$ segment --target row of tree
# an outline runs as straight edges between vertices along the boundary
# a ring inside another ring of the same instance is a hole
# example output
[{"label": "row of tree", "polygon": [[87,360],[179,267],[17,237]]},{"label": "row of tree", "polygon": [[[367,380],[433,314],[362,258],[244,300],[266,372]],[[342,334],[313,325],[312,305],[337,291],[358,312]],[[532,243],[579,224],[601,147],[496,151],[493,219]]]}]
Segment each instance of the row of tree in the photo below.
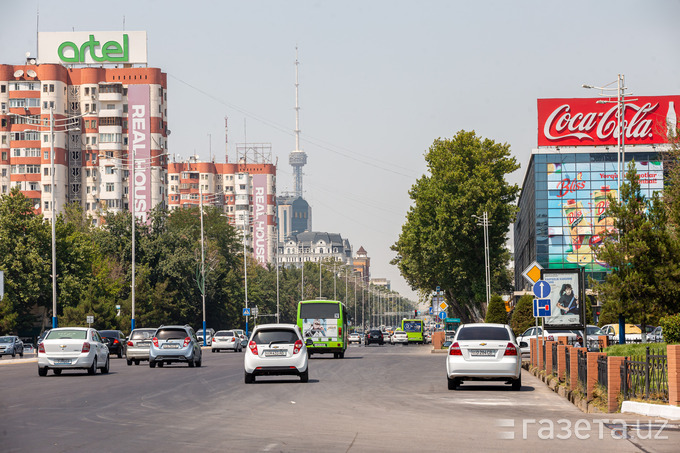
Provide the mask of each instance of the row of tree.
[{"label": "row of tree", "polygon": [[[196,207],[168,212],[158,209],[151,212],[148,223],[135,223],[135,323],[138,328],[179,323],[200,327],[203,321],[202,290],[205,294],[206,324],[214,329],[243,327],[245,319],[242,313],[245,300],[244,256],[240,234],[226,222],[218,207],[204,207],[205,282],[202,278],[200,210]],[[70,204],[55,220],[58,325],[86,325],[87,315],[94,315],[94,327],[101,329],[120,329],[129,333],[132,313],[132,218],[129,212],[107,213],[102,227],[93,227],[92,219],[87,219],[78,205]],[[33,336],[51,325],[53,300],[52,293],[51,224],[34,210],[31,202],[16,187],[0,198],[0,270],[4,271],[4,297],[0,302],[0,333],[17,333],[23,336]],[[387,294],[386,290],[364,284],[353,276],[351,267],[329,262],[321,264],[306,262],[304,272],[304,293],[302,289],[302,270],[282,267],[278,273],[278,294],[280,321],[294,323],[299,298],[314,299],[320,294],[325,298],[345,301],[353,324],[362,324],[362,312],[367,321],[378,319],[379,292]],[[247,252],[247,281],[249,307],[258,306],[259,320],[272,323],[277,312],[277,274],[275,266],[264,267],[253,261]],[[400,311],[410,310],[413,303],[391,292],[394,305]]]}]

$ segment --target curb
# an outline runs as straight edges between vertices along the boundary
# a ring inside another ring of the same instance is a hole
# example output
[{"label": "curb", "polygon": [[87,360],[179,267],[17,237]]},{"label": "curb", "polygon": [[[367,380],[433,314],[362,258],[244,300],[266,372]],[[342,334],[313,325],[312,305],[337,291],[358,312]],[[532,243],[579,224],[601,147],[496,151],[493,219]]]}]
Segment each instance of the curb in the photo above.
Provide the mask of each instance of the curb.
[{"label": "curb", "polygon": [[680,407],[639,402],[629,401],[623,401],[621,409],[621,413],[631,413],[648,416],[657,417],[661,417],[672,420],[680,420]]}]

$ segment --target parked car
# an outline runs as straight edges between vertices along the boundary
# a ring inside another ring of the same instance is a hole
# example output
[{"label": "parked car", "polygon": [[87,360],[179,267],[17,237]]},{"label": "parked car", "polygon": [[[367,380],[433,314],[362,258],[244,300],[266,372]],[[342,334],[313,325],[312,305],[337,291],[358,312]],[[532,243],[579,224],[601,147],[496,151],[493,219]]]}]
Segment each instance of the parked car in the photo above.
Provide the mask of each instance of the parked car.
[{"label": "parked car", "polygon": [[134,362],[135,365],[139,365],[141,361],[149,361],[149,351],[152,339],[157,329],[153,328],[136,328],[131,333],[126,346],[126,352],[125,352],[127,364],[129,367]]},{"label": "parked car", "polygon": [[[308,366],[308,356],[305,342],[297,325],[291,324],[265,324],[254,327],[244,358],[245,383],[249,384],[255,382],[257,376],[270,375],[296,375],[300,377],[301,382],[308,382],[309,373]],[[307,343],[312,344],[311,337]]]},{"label": "parked car", "polygon": [[23,352],[27,354],[31,354],[36,353],[36,351],[35,346],[31,343],[24,343],[24,350]]},{"label": "parked car", "polygon": [[43,341],[44,337],[48,334],[50,329],[46,329],[48,330],[43,331],[39,336],[36,342],[38,345]]},{"label": "parked car", "polygon": [[[633,343],[642,341],[642,332],[640,328],[632,324],[625,324],[625,329],[624,334],[626,342],[631,342]],[[617,323],[615,324],[609,324],[602,326],[602,330],[609,336],[611,341],[615,343],[619,343],[619,324]]]},{"label": "parked car", "polygon": [[393,334],[390,339],[391,344],[404,344],[408,345],[408,336],[406,332],[404,331],[398,330],[393,333]]},{"label": "parked car", "polygon": [[376,330],[370,330],[366,336],[365,341],[365,345],[367,346],[373,343],[378,343],[376,344],[383,345],[384,343],[384,338],[382,333],[380,330],[374,329]]},{"label": "parked car", "polygon": [[212,339],[211,346],[211,352],[215,353],[216,352],[229,349],[235,352],[241,352],[242,350],[241,338],[233,331],[222,330],[215,333]]},{"label": "parked car", "polygon": [[118,358],[122,358],[125,353],[125,350],[127,346],[127,340],[125,335],[122,331],[118,330],[102,330],[98,332],[102,338],[107,345],[109,350],[109,353],[113,355],[117,355]]},{"label": "parked car", "polygon": [[11,335],[0,337],[0,358],[4,355],[10,355],[14,358],[18,354],[21,358],[24,354],[24,345],[21,339],[17,336]]},{"label": "parked car", "polygon": [[359,344],[361,343],[361,339],[358,333],[354,332],[348,335],[348,343],[350,344],[355,343]]},{"label": "parked car", "polygon": [[[215,333],[215,330],[211,328],[206,328],[206,334],[205,343],[208,347],[212,345],[212,339]],[[196,335],[196,336],[200,344],[202,345],[204,344],[203,329],[202,327],[196,330],[195,329]]]},{"label": "parked car", "polygon": [[51,368],[56,376],[61,374],[63,370],[78,369],[85,369],[91,375],[95,374],[98,367],[104,375],[109,372],[109,364],[110,360],[108,347],[98,332],[94,328],[76,327],[61,327],[50,330],[38,347],[38,374],[45,377]]},{"label": "parked car", "polygon": [[519,391],[521,387],[521,353],[511,328],[503,324],[481,323],[477,324],[464,324],[459,327],[448,352],[446,366],[448,390],[456,390],[462,382],[472,380],[498,380],[513,384],[511,389]]},{"label": "parked car", "polygon": [[202,357],[201,344],[198,340],[194,331],[190,326],[171,325],[159,327],[155,333],[149,351],[149,365],[151,369],[157,365],[162,368],[166,364],[181,362],[187,363],[189,367],[202,366]]},{"label": "parked car", "polygon": [[663,329],[660,325],[654,329],[654,331],[648,336],[648,340],[652,342],[662,342],[664,341],[663,336]]},{"label": "parked car", "polygon": [[[537,333],[540,338],[543,334],[543,328],[539,326],[537,327],[531,327],[520,335],[516,337],[516,341],[520,348],[522,355],[530,355],[530,338],[536,338]],[[551,331],[546,328],[545,335],[547,341],[558,341],[559,337],[566,337],[570,342],[574,342],[578,335],[573,331]]]}]

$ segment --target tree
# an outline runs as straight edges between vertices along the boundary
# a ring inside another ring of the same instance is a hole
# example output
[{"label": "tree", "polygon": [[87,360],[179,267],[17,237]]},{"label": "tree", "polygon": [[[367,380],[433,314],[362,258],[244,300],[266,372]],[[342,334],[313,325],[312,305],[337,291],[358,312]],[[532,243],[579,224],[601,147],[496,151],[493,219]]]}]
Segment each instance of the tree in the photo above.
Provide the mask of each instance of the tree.
[{"label": "tree", "polygon": [[612,272],[606,275],[604,281],[596,285],[596,290],[604,302],[606,312],[629,318],[644,325],[649,325],[650,321],[658,319],[663,309],[676,313],[679,307],[680,288],[677,283],[680,279],[680,249],[677,239],[674,239],[668,226],[669,216],[660,196],[656,192],[650,200],[643,196],[634,163],[630,162],[625,181],[620,188],[620,201],[610,197],[609,213],[614,219],[615,230],[605,233],[601,245],[594,250],[598,259],[609,264]]},{"label": "tree", "polygon": [[488,229],[492,292],[511,290],[511,275],[505,268],[510,256],[505,244],[510,225],[514,220],[517,210],[515,202],[520,187],[509,184],[505,181],[505,176],[519,168],[515,158],[510,156],[510,146],[479,137],[473,132],[461,131],[451,139],[436,139],[425,156],[429,173],[420,178],[408,193],[413,201],[398,241],[391,248],[398,254],[391,262],[397,265],[405,279],[418,290],[428,293],[440,286],[454,315],[466,322],[480,318],[481,308],[485,300],[485,268],[483,231],[474,215],[481,217],[483,212],[487,211],[491,225]]},{"label": "tree", "polygon": [[499,295],[495,294],[491,297],[487,310],[485,321],[487,323],[493,323],[508,324],[508,314],[505,308],[505,303]]},{"label": "tree", "polygon": [[533,295],[530,294],[526,294],[520,298],[514,308],[511,317],[511,326],[515,335],[519,335],[526,331],[529,328],[535,325],[536,319],[533,315]]}]

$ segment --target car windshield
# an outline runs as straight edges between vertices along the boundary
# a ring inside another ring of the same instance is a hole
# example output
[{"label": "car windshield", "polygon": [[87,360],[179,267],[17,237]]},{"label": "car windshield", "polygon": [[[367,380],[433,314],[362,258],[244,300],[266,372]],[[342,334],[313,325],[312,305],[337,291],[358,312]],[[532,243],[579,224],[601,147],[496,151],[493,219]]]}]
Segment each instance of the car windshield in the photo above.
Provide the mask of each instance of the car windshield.
[{"label": "car windshield", "polygon": [[607,334],[598,327],[594,327],[588,326],[587,329],[587,335],[605,335]]},{"label": "car windshield", "polygon": [[298,336],[294,331],[287,329],[268,329],[264,330],[260,330],[253,335],[252,340],[257,344],[268,344],[275,343],[284,344],[288,343],[292,344],[299,340]]},{"label": "car windshield", "polygon": [[502,327],[480,326],[473,327],[463,327],[459,329],[457,339],[458,341],[473,340],[510,340],[508,330]]},{"label": "car windshield", "polygon": [[162,329],[158,330],[156,334],[156,338],[160,340],[184,340],[188,335],[184,329],[178,328],[176,329]]},{"label": "car windshield", "polygon": [[13,341],[12,337],[0,337],[0,343],[12,343]]},{"label": "car windshield", "polygon": [[148,339],[152,338],[154,333],[155,333],[155,330],[134,330],[131,335],[130,339],[133,340]]},{"label": "car windshield", "polygon": [[229,337],[235,336],[235,333],[232,331],[219,331],[214,335],[217,336],[231,336]]},{"label": "car windshield", "polygon": [[51,330],[45,338],[46,340],[63,339],[76,339],[83,340],[87,339],[87,330],[68,330]]}]

